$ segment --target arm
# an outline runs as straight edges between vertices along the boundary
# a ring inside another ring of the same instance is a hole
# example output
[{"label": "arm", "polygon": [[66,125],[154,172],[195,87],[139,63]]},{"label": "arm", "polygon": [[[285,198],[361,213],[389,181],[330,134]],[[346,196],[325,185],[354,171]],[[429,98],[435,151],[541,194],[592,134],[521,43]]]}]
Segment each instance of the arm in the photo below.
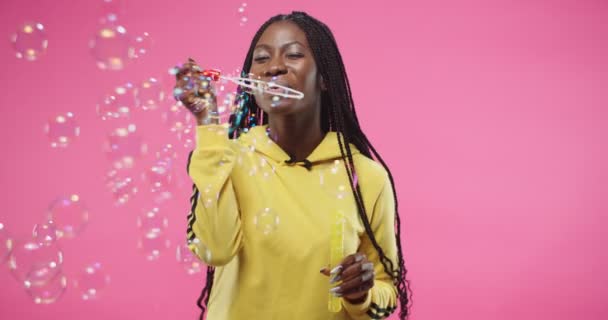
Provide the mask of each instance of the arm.
[{"label": "arm", "polygon": [[[346,310],[352,318],[356,320],[383,319],[387,317],[396,310],[397,302],[397,290],[390,275],[386,273],[384,267],[376,250],[366,233],[362,238],[360,246],[358,251],[366,255],[369,261],[373,262],[375,271],[374,286],[370,289],[365,297],[358,301],[349,301],[343,298],[343,304]],[[394,222],[395,211],[394,200],[392,189],[388,176],[386,176],[384,185],[376,201],[370,221],[370,225],[378,244],[383,250],[385,254],[393,263],[393,268],[398,268],[397,261],[397,251]]]},{"label": "arm", "polygon": [[239,209],[230,175],[234,166],[236,154],[236,150],[227,136],[226,130],[222,125],[199,125],[196,129],[197,144],[195,150],[191,153],[188,164],[188,173],[194,183],[191,199],[191,211],[188,217],[187,236],[190,250],[209,266],[221,266],[229,263],[242,247],[242,233]]}]

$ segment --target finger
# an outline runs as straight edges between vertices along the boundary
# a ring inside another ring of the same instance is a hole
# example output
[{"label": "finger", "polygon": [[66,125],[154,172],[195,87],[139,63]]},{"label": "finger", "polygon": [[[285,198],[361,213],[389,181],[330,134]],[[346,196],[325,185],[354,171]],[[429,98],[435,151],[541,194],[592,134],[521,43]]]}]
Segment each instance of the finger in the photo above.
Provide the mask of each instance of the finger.
[{"label": "finger", "polygon": [[365,259],[365,255],[364,255],[360,253],[357,253],[349,255],[342,260],[340,264],[338,264],[335,268],[331,270],[330,274],[332,278],[331,279],[331,283],[337,282],[340,278],[344,278],[340,275],[345,269],[349,268],[352,264],[360,261],[364,259]]},{"label": "finger", "polygon": [[177,79],[176,85],[173,92],[176,100],[182,100],[189,95],[193,95],[197,97],[202,97],[210,101],[215,99],[215,90],[208,78],[202,76],[190,77],[186,75],[182,77]]},{"label": "finger", "polygon": [[[334,280],[334,282],[338,281],[342,281],[343,283],[355,280],[361,278],[363,275],[370,276],[365,274],[373,273],[371,274],[374,275],[374,267],[373,263],[369,262],[370,263],[365,263],[359,266],[357,265],[353,265],[352,269],[346,270],[341,276]],[[366,278],[362,281],[370,280]]]},{"label": "finger", "polygon": [[196,73],[200,73],[202,71],[200,67],[199,67],[190,57],[189,60],[180,66],[177,67],[176,78],[180,78],[184,76],[191,76]]},{"label": "finger", "polygon": [[354,264],[349,267],[341,273],[341,278],[343,281],[347,281],[358,276],[367,271],[373,270],[374,268],[373,263],[368,261],[366,259],[362,261]]},{"label": "finger", "polygon": [[366,259],[366,256],[364,254],[360,253],[357,252],[357,253],[352,254],[344,258],[341,264],[344,268],[345,269],[349,267],[349,266]]},{"label": "finger", "polygon": [[330,271],[328,267],[323,267],[322,269],[321,267],[320,273],[326,276],[330,276]]},{"label": "finger", "polygon": [[362,294],[372,289],[374,285],[374,281],[368,281],[350,290],[344,291],[340,294],[345,297],[350,298],[357,298]]},{"label": "finger", "polygon": [[336,292],[343,295],[362,291],[361,288],[366,288],[373,284],[374,276],[374,271],[366,271],[366,272],[356,277],[341,283]]},{"label": "finger", "polygon": [[345,257],[340,263],[338,266],[343,271],[345,270],[353,264],[362,261],[365,257],[366,256],[360,253],[355,253]]}]

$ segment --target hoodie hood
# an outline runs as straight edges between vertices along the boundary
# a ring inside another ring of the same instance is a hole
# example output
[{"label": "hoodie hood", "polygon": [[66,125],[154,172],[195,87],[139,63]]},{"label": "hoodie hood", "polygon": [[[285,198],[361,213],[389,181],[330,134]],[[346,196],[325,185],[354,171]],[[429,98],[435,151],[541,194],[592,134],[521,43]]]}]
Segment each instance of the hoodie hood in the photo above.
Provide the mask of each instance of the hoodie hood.
[{"label": "hoodie hood", "polygon": [[[240,135],[239,140],[243,143],[254,147],[256,152],[262,154],[278,163],[299,164],[308,168],[319,163],[334,161],[342,158],[336,132],[327,132],[325,136],[321,142],[304,161],[298,162],[292,161],[289,155],[278,145],[267,136],[267,125],[252,127],[248,133]],[[353,155],[360,153],[356,146],[351,143],[350,147]]]}]

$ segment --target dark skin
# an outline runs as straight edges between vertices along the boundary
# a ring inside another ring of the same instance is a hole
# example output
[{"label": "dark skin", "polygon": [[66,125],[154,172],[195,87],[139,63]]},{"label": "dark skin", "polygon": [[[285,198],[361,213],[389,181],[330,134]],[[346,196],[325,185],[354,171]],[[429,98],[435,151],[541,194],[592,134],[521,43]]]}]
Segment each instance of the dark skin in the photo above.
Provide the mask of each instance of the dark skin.
[{"label": "dark skin", "polygon": [[275,81],[304,93],[304,98],[300,100],[292,99],[281,99],[278,106],[272,107],[271,94],[255,94],[256,103],[268,114],[271,136],[280,147],[289,155],[299,161],[305,159],[320,143],[324,139],[324,134],[321,129],[321,82],[314,59],[305,34],[297,25],[289,22],[278,22],[269,26],[261,36],[254,50],[252,66],[249,72],[265,81]]},{"label": "dark skin", "polygon": [[[255,93],[254,98],[259,107],[267,113],[271,138],[293,159],[300,161],[305,160],[321,142],[325,135],[321,128],[321,93],[325,86],[319,73],[305,33],[294,23],[286,21],[272,23],[264,32],[255,46],[250,74],[254,78],[278,83],[304,93],[304,98],[300,100],[285,98],[273,102],[271,93]],[[322,268],[321,273],[332,278],[340,277],[334,282],[339,285],[330,292],[353,303],[361,303],[365,300],[374,283],[374,274],[373,265],[361,252],[346,256],[331,275],[329,268]],[[209,111],[216,111],[217,107],[211,86],[194,92],[186,91],[178,98],[194,115],[199,125],[208,123]],[[200,75],[201,68],[197,66],[194,60],[190,59],[178,70],[176,88],[183,88],[185,83],[184,76],[189,77]],[[208,92],[209,98],[204,98]]]}]

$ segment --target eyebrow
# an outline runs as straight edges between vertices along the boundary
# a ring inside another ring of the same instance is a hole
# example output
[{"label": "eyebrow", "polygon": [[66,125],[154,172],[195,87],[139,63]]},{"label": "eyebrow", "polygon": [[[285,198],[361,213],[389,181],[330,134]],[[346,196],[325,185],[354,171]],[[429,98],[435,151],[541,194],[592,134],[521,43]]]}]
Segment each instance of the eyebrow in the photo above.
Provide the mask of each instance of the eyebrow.
[{"label": "eyebrow", "polygon": [[[299,46],[306,47],[303,44],[298,41],[292,41],[282,45],[281,48],[284,48],[291,45],[296,44],[301,45]],[[270,45],[266,44],[259,44],[253,49],[255,50],[259,48],[263,48],[269,50],[272,48]]]}]

